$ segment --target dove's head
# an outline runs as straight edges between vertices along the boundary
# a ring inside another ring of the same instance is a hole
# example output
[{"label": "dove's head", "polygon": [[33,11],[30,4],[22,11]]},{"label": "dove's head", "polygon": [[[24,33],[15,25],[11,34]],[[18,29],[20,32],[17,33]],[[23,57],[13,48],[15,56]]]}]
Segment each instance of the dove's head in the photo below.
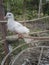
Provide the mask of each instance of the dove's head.
[{"label": "dove's head", "polygon": [[10,19],[14,19],[14,15],[10,12],[7,12],[6,16],[3,18],[7,19],[5,18]]}]

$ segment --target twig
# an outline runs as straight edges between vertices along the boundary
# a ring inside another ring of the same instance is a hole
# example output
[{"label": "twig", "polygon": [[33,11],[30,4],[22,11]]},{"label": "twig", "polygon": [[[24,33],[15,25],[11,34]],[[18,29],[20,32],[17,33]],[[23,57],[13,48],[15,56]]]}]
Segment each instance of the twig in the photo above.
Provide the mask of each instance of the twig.
[{"label": "twig", "polygon": [[38,64],[37,65],[41,64],[40,63],[43,51],[44,46],[43,48],[42,46],[41,52],[39,58]]},{"label": "twig", "polygon": [[2,40],[1,39],[0,43],[3,43],[5,40],[6,39]]},{"label": "twig", "polygon": [[[45,17],[38,18],[30,20],[20,21],[17,22],[22,22],[23,23],[24,22],[25,23],[33,21],[43,20],[41,19],[49,18],[49,16],[45,16]],[[0,21],[0,23],[7,23],[7,21]]]}]

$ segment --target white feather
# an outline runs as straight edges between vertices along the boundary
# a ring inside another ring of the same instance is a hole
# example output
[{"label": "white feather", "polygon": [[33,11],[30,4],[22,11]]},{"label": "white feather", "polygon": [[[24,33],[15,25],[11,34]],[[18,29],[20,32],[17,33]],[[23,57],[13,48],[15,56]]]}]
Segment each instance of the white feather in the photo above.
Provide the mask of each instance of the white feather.
[{"label": "white feather", "polygon": [[[8,19],[7,25],[8,29],[9,30],[13,32],[15,32],[25,35],[29,35],[30,30],[26,27],[24,26],[20,23],[14,20],[14,17],[12,13],[8,12],[6,16]],[[29,42],[25,40],[27,39],[24,38],[25,42],[27,42],[27,43]]]},{"label": "white feather", "polygon": [[[6,16],[8,19],[7,26],[10,31],[14,31],[20,33],[27,33],[28,34],[29,33],[29,29],[28,28],[24,26],[20,23],[19,22],[14,20],[14,18],[13,14],[8,12]],[[9,14],[10,14],[10,15],[9,16]]]}]

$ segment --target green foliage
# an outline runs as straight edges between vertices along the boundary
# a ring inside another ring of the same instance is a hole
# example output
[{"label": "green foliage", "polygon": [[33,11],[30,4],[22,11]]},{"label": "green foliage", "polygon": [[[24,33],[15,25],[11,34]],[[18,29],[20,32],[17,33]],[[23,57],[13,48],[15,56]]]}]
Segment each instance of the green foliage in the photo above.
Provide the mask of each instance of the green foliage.
[{"label": "green foliage", "polygon": [[49,3],[46,3],[43,7],[43,12],[44,14],[48,14],[49,16]]},{"label": "green foliage", "polygon": [[[10,11],[14,13],[15,17],[15,19],[20,20],[24,17],[21,15],[24,15],[24,11],[25,11],[25,15],[26,19],[31,19],[35,17],[37,17],[39,5],[39,1],[41,0],[4,0],[5,13],[10,10]],[[43,13],[44,15],[47,14],[49,15],[49,3],[46,2],[46,0],[42,0],[43,5],[44,4],[42,8],[43,9]],[[36,11],[36,13],[34,12],[33,14],[33,11]],[[25,3],[25,4],[24,5],[24,3]]]}]

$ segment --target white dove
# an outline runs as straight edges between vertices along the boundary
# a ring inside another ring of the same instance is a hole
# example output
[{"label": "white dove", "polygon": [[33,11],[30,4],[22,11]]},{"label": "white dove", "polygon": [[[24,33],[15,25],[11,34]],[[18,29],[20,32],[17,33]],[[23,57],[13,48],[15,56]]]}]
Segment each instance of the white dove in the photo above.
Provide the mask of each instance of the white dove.
[{"label": "white dove", "polygon": [[27,35],[25,36],[29,35],[30,30],[26,27],[17,21],[14,20],[14,16],[11,12],[7,12],[6,16],[4,17],[7,18],[8,22],[7,21],[7,26],[9,31],[17,33],[20,38],[24,38],[24,39],[26,43],[26,38],[25,40],[24,35]]}]

